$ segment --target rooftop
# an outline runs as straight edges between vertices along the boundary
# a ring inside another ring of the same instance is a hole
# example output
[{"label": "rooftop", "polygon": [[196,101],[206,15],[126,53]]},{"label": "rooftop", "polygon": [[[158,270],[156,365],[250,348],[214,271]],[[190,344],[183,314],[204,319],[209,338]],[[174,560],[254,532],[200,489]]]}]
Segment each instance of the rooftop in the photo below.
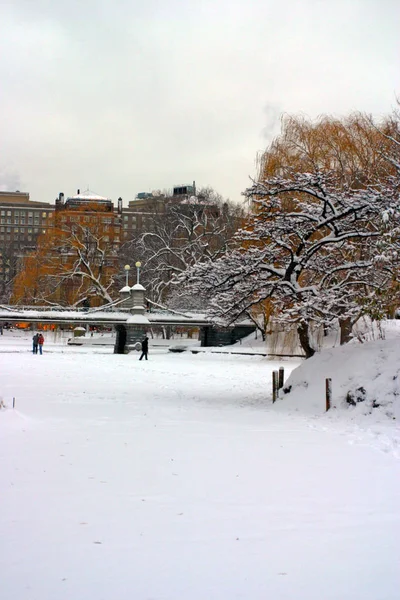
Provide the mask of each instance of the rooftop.
[{"label": "rooftop", "polygon": [[88,189],[83,192],[81,194],[79,189],[76,195],[68,197],[68,200],[80,200],[84,201],[101,202],[109,202],[110,200],[109,198],[101,196],[92,191]]}]

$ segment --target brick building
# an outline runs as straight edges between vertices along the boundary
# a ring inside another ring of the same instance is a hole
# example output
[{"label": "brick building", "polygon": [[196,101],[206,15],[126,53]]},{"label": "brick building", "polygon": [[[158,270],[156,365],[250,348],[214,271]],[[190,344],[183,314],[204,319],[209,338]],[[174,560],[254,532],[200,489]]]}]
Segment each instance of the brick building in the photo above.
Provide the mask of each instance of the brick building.
[{"label": "brick building", "polygon": [[[11,294],[12,281],[17,271],[20,259],[36,249],[38,237],[47,235],[53,229],[68,229],[75,223],[84,227],[97,225],[104,241],[109,244],[112,250],[108,257],[108,267],[118,269],[121,246],[145,232],[153,229],[156,220],[167,215],[172,208],[180,205],[183,212],[194,204],[198,205],[198,210],[214,210],[215,206],[200,198],[196,198],[196,189],[194,181],[192,185],[183,185],[175,186],[171,194],[139,193],[125,208],[120,197],[115,206],[111,199],[96,194],[88,190],[66,197],[61,192],[53,203],[31,201],[28,193],[16,192],[0,192],[0,301],[6,302]],[[65,254],[64,261],[69,260]]]}]

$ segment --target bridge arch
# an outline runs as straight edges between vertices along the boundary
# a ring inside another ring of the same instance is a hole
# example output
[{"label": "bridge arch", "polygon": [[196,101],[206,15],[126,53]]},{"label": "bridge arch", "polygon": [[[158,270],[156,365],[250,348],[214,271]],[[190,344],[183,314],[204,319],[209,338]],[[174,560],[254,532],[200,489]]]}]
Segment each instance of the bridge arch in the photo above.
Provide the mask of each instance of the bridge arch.
[{"label": "bridge arch", "polygon": [[117,324],[115,325],[116,335],[116,339],[114,349],[114,353],[119,354],[124,354],[126,350],[127,332],[125,325],[121,324]]}]

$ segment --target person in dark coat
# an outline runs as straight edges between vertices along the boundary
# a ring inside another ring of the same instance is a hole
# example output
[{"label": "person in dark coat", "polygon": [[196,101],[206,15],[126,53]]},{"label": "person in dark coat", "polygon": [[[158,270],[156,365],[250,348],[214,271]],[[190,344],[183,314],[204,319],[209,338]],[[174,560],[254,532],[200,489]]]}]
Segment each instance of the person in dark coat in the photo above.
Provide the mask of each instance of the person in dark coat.
[{"label": "person in dark coat", "polygon": [[37,333],[35,333],[32,339],[33,347],[32,352],[33,350],[33,354],[37,354],[38,352],[38,342],[39,334]]},{"label": "person in dark coat", "polygon": [[141,345],[142,353],[139,360],[143,360],[142,359],[144,356],[147,361],[148,359],[148,338],[146,335],[141,343]]}]

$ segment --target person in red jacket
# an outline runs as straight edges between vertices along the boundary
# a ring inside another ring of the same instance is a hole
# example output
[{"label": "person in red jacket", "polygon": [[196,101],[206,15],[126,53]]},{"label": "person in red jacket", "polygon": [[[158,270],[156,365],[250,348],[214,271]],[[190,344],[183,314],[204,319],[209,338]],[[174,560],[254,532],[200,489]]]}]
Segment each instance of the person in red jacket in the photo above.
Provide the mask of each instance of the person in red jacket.
[{"label": "person in red jacket", "polygon": [[38,339],[38,344],[40,355],[42,355],[43,346],[44,342],[44,337],[40,332]]}]

